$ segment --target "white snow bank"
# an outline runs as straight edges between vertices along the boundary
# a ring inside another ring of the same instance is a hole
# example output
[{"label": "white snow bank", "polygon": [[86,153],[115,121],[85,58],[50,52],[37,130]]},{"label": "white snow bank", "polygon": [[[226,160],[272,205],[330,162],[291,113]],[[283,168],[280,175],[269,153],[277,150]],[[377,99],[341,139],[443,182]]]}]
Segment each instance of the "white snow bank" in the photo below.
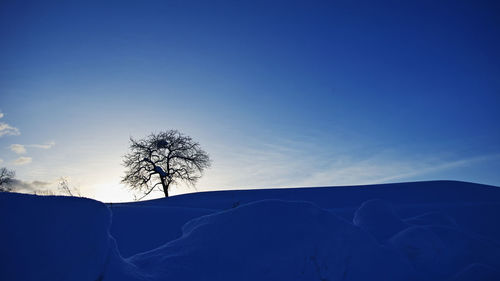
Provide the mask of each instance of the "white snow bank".
[{"label": "white snow bank", "polygon": [[0,240],[2,244],[0,254],[0,280],[53,280],[94,281],[98,279],[105,265],[108,253],[109,242],[108,229],[111,221],[109,209],[100,202],[88,199],[68,197],[43,196],[9,193],[0,193]]},{"label": "white snow bank", "polygon": [[232,209],[192,220],[184,226],[182,237],[154,250],[133,256],[129,261],[137,266],[143,272],[154,273],[154,280],[221,280],[289,280],[414,280],[415,273],[410,264],[395,253],[381,246],[368,234],[332,213],[307,202],[294,202],[275,200],[265,200],[251,203]]},{"label": "white snow bank", "polygon": [[214,210],[201,209],[195,208],[171,207],[166,204],[163,206],[138,206],[134,204],[129,205],[123,204],[107,204],[113,215],[113,220],[110,231],[112,236],[116,239],[119,250],[122,256],[127,257],[159,247],[169,241],[176,239],[181,236],[182,226],[191,219],[215,212]]},{"label": "white snow bank", "polygon": [[116,240],[112,237],[110,237],[110,244],[107,262],[104,268],[102,268],[102,272],[97,281],[109,280],[124,281],[154,281],[147,272],[143,272],[133,264],[124,259],[119,252],[118,248],[116,244]]},{"label": "white snow bank", "polygon": [[432,280],[447,280],[457,273],[457,272],[471,264],[478,263],[483,263],[489,266],[500,268],[500,245],[495,242],[463,231],[456,227],[445,226],[441,225],[428,225],[426,226],[411,226],[397,234],[390,239],[389,244],[402,253],[414,266],[416,270]]},{"label": "white snow bank", "polygon": [[453,218],[441,213],[433,212],[423,214],[404,220],[400,219],[389,202],[377,199],[372,199],[363,203],[354,215],[353,223],[372,235],[381,243],[395,250],[407,259],[424,279],[437,280],[448,280],[470,264],[480,264],[500,269],[500,245],[494,241],[485,238],[462,230]]},{"label": "white snow bank", "polygon": [[[461,194],[453,193],[453,201],[438,202],[428,195],[435,191],[436,183],[419,183],[400,190],[392,185],[351,190],[340,188],[227,192],[201,193],[178,199],[172,198],[141,203],[109,205],[113,213],[111,225],[110,210],[104,204],[89,199],[51,196],[46,197],[18,194],[0,193],[0,238],[3,244],[0,254],[0,280],[68,280],[87,281],[238,280],[364,280],[430,280],[434,281],[499,280],[500,254],[498,215],[500,211],[500,194],[496,188],[462,184]],[[129,253],[143,252],[128,258],[123,258],[119,248]],[[383,199],[362,201],[351,207],[356,202],[366,197]],[[452,191],[446,182],[445,188],[437,194]],[[300,195],[313,202],[296,201]],[[252,200],[258,197],[270,198],[275,200]],[[109,234],[110,225],[115,239]],[[206,207],[214,207],[220,210],[211,210]],[[426,198],[435,200],[429,203]]]},{"label": "white snow bank", "polygon": [[481,264],[476,263],[468,266],[458,273],[451,281],[496,281],[500,280],[500,270]]},{"label": "white snow bank", "polygon": [[430,212],[410,218],[404,220],[405,223],[413,225],[439,225],[443,226],[456,227],[458,226],[455,220],[451,217],[445,214],[437,212]]},{"label": "white snow bank", "polygon": [[402,230],[408,227],[396,214],[391,204],[383,200],[377,199],[373,199],[362,203],[355,213],[353,220],[354,225],[358,226],[373,235],[378,241],[383,242]]}]

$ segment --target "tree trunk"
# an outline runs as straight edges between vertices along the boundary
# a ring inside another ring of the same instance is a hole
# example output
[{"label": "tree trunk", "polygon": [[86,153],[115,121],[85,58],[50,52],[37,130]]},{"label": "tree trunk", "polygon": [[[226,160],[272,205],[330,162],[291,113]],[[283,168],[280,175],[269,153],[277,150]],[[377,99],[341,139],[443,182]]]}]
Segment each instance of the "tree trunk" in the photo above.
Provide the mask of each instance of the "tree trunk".
[{"label": "tree trunk", "polygon": [[161,178],[161,181],[165,197],[169,197],[168,191],[168,187],[170,187],[165,183],[165,179],[163,178]]}]

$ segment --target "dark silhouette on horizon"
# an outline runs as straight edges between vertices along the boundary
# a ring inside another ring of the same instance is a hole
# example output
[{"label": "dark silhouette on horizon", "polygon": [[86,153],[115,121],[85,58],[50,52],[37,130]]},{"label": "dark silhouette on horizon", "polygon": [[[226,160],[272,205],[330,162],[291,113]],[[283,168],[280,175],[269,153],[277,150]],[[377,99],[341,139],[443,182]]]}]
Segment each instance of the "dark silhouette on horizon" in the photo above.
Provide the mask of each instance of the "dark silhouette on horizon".
[{"label": "dark silhouette on horizon", "polygon": [[15,172],[4,167],[0,168],[0,192],[9,192],[13,190],[12,184],[14,181],[15,176]]},{"label": "dark silhouette on horizon", "polygon": [[127,170],[122,182],[129,185],[131,189],[138,190],[145,194],[137,200],[142,199],[158,187],[164,193],[165,197],[169,196],[168,190],[171,185],[183,182],[193,187],[202,174],[205,168],[210,167],[211,161],[208,154],[191,137],[184,135],[176,130],[168,130],[150,134],[147,138],[137,140],[130,137],[130,152],[125,155],[123,163]]}]

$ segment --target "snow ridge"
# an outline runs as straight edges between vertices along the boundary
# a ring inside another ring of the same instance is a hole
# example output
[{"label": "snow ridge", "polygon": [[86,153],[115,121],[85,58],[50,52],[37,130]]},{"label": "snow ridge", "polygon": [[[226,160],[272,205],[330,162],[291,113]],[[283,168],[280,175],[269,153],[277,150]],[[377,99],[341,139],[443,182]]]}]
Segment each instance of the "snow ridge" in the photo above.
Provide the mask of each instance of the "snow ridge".
[{"label": "snow ridge", "polygon": [[[495,238],[499,227],[495,222],[500,209],[500,198],[498,190],[477,186],[471,186],[488,195],[487,202],[470,200],[466,195],[459,203],[460,196],[454,195],[454,204],[448,202],[427,204],[425,194],[430,189],[422,187],[421,203],[411,199],[411,205],[400,201],[395,205],[394,186],[381,187],[375,193],[384,199],[368,199],[352,208],[344,205],[336,209],[338,197],[347,197],[348,189],[339,189],[336,198],[334,190],[311,189],[312,194],[305,201],[293,200],[293,191],[268,192],[220,193],[218,197],[206,192],[193,197],[189,207],[182,207],[172,198],[150,204],[122,204],[115,206],[84,198],[49,196],[45,197],[10,193],[0,193],[0,240],[4,243],[0,255],[0,280],[82,280],[95,281],[232,280],[322,280],[395,280],[446,280],[453,281],[476,280],[500,280],[500,245]],[[473,220],[493,223],[486,227],[477,227]],[[123,258],[120,249],[135,254]],[[330,195],[333,203],[328,204],[326,194]],[[147,241],[148,236],[153,237],[154,243]],[[356,197],[365,192],[357,190]],[[194,208],[199,201],[201,208]],[[305,188],[298,193],[306,194]]]}]

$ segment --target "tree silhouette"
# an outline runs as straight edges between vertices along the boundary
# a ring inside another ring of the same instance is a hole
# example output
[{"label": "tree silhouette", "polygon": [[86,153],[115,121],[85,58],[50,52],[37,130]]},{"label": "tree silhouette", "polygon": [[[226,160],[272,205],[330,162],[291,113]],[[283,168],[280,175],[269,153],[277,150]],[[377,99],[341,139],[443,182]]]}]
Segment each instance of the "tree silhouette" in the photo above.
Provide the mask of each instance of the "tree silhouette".
[{"label": "tree silhouette", "polygon": [[12,183],[14,182],[15,172],[4,167],[3,167],[1,168],[0,169],[0,192],[8,192],[12,191]]},{"label": "tree silhouette", "polygon": [[145,194],[140,199],[145,197],[157,188],[164,192],[165,197],[168,197],[168,190],[171,185],[183,182],[193,186],[202,175],[203,171],[210,166],[211,162],[207,153],[201,149],[200,145],[190,137],[182,134],[176,130],[170,130],[157,133],[152,133],[147,138],[137,140],[130,137],[130,152],[125,155],[123,164],[127,169],[122,182],[129,185],[132,189],[141,191]]},{"label": "tree silhouette", "polygon": [[59,180],[58,190],[60,194],[75,197],[82,197],[79,188],[76,187],[71,185],[69,179],[66,177],[60,177]]}]

